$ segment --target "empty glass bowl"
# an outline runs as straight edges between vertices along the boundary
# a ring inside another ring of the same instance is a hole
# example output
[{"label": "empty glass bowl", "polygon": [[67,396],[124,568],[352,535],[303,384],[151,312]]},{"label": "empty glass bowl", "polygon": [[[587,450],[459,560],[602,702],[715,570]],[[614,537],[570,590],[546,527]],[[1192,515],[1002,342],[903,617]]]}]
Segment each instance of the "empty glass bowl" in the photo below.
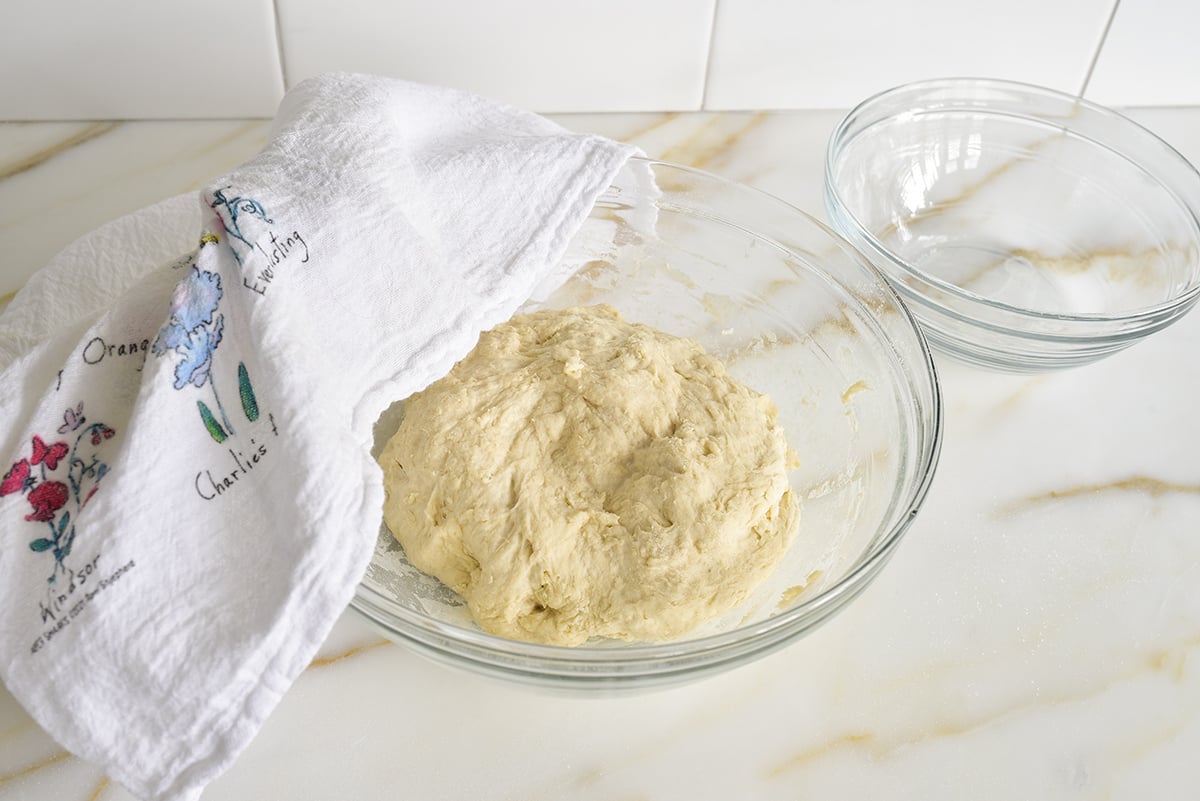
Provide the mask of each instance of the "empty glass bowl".
[{"label": "empty glass bowl", "polygon": [[1083,364],[1117,351],[1179,319],[1200,296],[1200,175],[1180,154],[1144,128],[1106,108],[1043,88],[995,80],[944,79],[902,86],[869,98],[848,114],[830,137],[826,160],[826,206],[834,227],[861,250],[894,283],[934,346],[969,362],[1007,370],[1036,371]]},{"label": "empty glass bowl", "polygon": [[[803,515],[795,541],[778,569],[745,604],[680,640],[661,644],[595,640],[576,648],[537,645],[490,635],[474,624],[457,594],[410,565],[386,527],[352,605],[386,635],[435,659],[484,673],[537,684],[588,689],[638,688],[693,679],[753,660],[808,632],[857,596],[884,565],[923,501],[937,460],[941,433],[941,402],[932,361],[920,331],[885,280],[856,251],[825,226],[773,197],[701,172],[664,163],[634,160],[620,173],[571,242],[564,263],[565,281],[530,301],[525,310],[602,303],[613,305],[625,318],[694,339],[723,360],[732,374],[774,400],[784,432],[803,465],[790,475]],[[378,421],[377,443],[387,442],[403,413],[401,403]]]}]

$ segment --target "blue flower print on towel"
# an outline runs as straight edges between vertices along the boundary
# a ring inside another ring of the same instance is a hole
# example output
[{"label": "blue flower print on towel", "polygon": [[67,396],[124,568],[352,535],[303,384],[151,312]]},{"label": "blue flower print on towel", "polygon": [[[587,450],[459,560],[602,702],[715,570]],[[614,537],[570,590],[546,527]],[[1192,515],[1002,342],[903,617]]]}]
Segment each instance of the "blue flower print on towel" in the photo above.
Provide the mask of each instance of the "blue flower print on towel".
[{"label": "blue flower print on towel", "polygon": [[184,354],[184,359],[177,364],[175,385],[175,389],[181,389],[189,383],[201,388],[210,379],[213,354],[221,339],[223,331],[223,317],[218,316],[212,325],[199,327],[186,333],[183,340],[166,346]]},{"label": "blue flower print on towel", "polygon": [[[180,269],[187,269],[186,275],[175,286],[168,321],[161,328],[152,346],[152,351],[159,356],[173,353],[181,357],[175,366],[173,387],[180,391],[190,386],[197,388],[209,386],[220,420],[203,400],[196,401],[200,417],[212,439],[220,444],[236,433],[218,393],[213,374],[214,355],[223,338],[224,316],[218,311],[223,292],[220,275],[215,272],[199,269],[195,254],[179,262]],[[245,364],[239,361],[237,368],[238,394],[246,419],[253,424],[260,418],[258,400]],[[77,410],[69,410],[64,419],[66,427],[83,414],[81,403]],[[216,235],[207,234],[201,238],[201,249],[218,242]]]},{"label": "blue flower print on towel", "polygon": [[172,301],[172,315],[160,331],[153,346],[154,353],[161,355],[169,351],[176,351],[185,357],[176,367],[174,387],[179,390],[190,383],[201,388],[208,380],[213,352],[220,343],[223,330],[223,316],[216,313],[222,293],[220,278],[216,273],[200,270],[193,265],[187,276],[176,285]]},{"label": "blue flower print on towel", "polygon": [[182,389],[190,384],[198,388],[209,385],[221,419],[219,423],[204,401],[197,401],[201,417],[211,436],[218,442],[222,442],[235,432],[211,378],[213,356],[222,339],[224,318],[217,310],[223,293],[219,274],[199,269],[194,263],[189,269],[188,275],[177,284],[173,295],[170,317],[161,329],[152,347],[153,352],[160,356],[173,352],[182,357],[175,367],[174,389]]}]

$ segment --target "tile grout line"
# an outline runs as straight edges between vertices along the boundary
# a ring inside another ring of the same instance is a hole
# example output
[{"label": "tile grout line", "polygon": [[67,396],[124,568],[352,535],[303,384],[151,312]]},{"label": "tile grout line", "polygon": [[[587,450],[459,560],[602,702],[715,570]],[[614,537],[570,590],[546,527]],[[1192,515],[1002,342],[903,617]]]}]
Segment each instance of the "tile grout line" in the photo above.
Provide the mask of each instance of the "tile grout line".
[{"label": "tile grout line", "polygon": [[289,88],[284,50],[283,37],[281,25],[281,19],[279,7],[279,0],[272,0],[271,7],[272,7],[274,22],[274,30],[276,38],[276,49],[283,91],[285,95]]},{"label": "tile grout line", "polygon": [[1121,0],[1113,0],[1112,6],[1098,40],[1095,46],[1082,83],[1077,94],[1077,98],[1082,98],[1086,92],[1111,29],[1114,20],[1119,8]]},{"label": "tile grout line", "polygon": [[720,0],[713,0],[713,8],[710,20],[710,27],[705,58],[705,69],[702,82],[702,88],[699,107],[694,110],[701,111],[707,110],[708,105],[708,97],[709,83],[712,69],[713,49],[716,33],[718,10]]}]

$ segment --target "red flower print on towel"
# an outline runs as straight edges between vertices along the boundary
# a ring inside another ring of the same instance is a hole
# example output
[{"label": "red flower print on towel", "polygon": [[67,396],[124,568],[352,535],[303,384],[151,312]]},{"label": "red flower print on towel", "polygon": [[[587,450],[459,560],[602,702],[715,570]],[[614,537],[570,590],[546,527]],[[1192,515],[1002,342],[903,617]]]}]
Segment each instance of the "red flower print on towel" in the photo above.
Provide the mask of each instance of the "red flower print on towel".
[{"label": "red flower print on towel", "polygon": [[106,426],[102,425],[100,427],[95,429],[92,434],[91,441],[94,446],[97,446],[101,444],[102,439],[109,439],[115,434],[114,430]]},{"label": "red flower print on towel", "polygon": [[49,522],[53,520],[57,511],[65,505],[69,496],[68,487],[60,481],[47,481],[40,484],[29,493],[28,500],[33,505],[35,512],[24,517],[28,521]]},{"label": "red flower print on towel", "polygon": [[50,446],[46,445],[38,435],[34,435],[32,439],[32,453],[31,464],[36,465],[43,462],[47,469],[52,471],[56,469],[59,460],[67,455],[70,447],[64,442],[58,442]]},{"label": "red flower print on towel", "polygon": [[117,433],[101,422],[85,423],[80,403],[64,412],[64,424],[58,432],[75,435],[73,441],[53,441],[48,444],[40,435],[32,434],[30,452],[13,463],[0,482],[0,496],[23,494],[33,509],[23,516],[25,520],[45,527],[41,536],[30,541],[29,547],[34,553],[48,552],[54,559],[54,567],[47,581],[50,594],[65,583],[72,587],[75,574],[66,562],[72,551],[78,520],[84,506],[93,496],[109,470],[98,448]]},{"label": "red flower print on towel", "polygon": [[30,465],[27,459],[22,459],[13,464],[0,483],[0,497],[18,492],[23,492],[31,482]]}]

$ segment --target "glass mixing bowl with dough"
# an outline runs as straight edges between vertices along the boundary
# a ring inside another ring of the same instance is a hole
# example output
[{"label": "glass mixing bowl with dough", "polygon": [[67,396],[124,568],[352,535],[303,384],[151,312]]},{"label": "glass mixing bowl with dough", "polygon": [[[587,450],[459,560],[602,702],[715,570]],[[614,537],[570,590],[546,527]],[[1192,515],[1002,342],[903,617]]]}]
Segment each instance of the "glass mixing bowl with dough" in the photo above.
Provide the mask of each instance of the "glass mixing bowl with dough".
[{"label": "glass mixing bowl with dough", "polygon": [[[392,533],[382,527],[374,556],[351,605],[387,636],[449,665],[528,683],[584,689],[640,688],[688,681],[738,666],[786,645],[816,627],[855,598],[887,562],[922,503],[936,464],[941,434],[941,397],[927,344],[897,295],[856,250],[815,219],[769,195],[689,168],[637,158],[620,173],[568,247],[560,273],[520,311],[608,304],[628,320],[696,341],[735,378],[774,401],[782,428],[801,465],[788,475],[800,508],[800,524],[782,561],[742,604],[680,637],[664,643],[595,638],[575,647],[537,644],[489,634],[476,625],[460,596],[413,566]],[[379,447],[390,439],[404,413],[401,401],[380,419],[376,433]]]}]

